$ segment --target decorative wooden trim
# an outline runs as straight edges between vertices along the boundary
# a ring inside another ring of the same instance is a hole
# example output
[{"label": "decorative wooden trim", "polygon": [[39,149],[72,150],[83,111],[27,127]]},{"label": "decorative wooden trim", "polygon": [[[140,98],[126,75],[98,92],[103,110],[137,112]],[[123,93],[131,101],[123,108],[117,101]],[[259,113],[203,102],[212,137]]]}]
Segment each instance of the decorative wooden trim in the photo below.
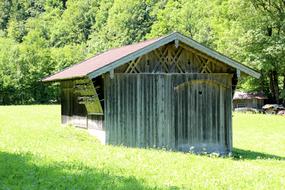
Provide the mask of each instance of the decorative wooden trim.
[{"label": "decorative wooden trim", "polygon": [[[210,59],[217,60],[226,64],[243,72],[256,78],[260,78],[260,74],[252,69],[233,60],[215,51],[200,44],[192,39],[189,38],[177,32],[176,32],[162,38],[155,42],[143,48],[124,57],[99,69],[88,74],[89,79],[90,78],[95,78],[95,77],[107,72],[120,66],[139,57],[144,55],[164,45],[173,41],[177,40],[184,43],[188,46],[189,46],[191,50],[195,49],[196,50],[195,54],[199,53],[200,56],[206,56],[203,53],[210,57],[207,59]],[[181,43],[178,45],[181,46]]]},{"label": "decorative wooden trim", "polygon": [[143,56],[139,57],[138,59],[132,60],[129,64],[128,68],[126,69],[125,73],[133,73],[131,72],[139,73],[140,72],[138,68],[136,67],[140,61],[142,57]]},{"label": "decorative wooden trim", "polygon": [[[201,57],[211,61],[214,62],[218,62],[216,60],[210,57],[209,57],[202,53],[190,47],[186,46],[182,44],[180,46],[187,50],[191,52],[196,56],[200,56]],[[200,57],[199,59],[201,61]]]},{"label": "decorative wooden trim", "polygon": [[175,54],[172,58],[171,65],[174,65],[172,66],[178,68],[178,69],[181,73],[185,73],[185,68],[184,70],[182,69],[180,64],[180,60],[182,56],[183,49],[182,48],[178,48],[177,52]]},{"label": "decorative wooden trim", "polygon": [[166,47],[164,51],[162,52],[161,53],[160,49],[155,50],[154,53],[157,57],[158,58],[158,62],[157,63],[154,67],[154,72],[160,64],[161,65],[164,67],[166,73],[167,71],[168,73],[168,69],[167,65],[166,65],[164,60],[166,56],[168,53],[168,48],[170,47]]},{"label": "decorative wooden trim", "polygon": [[230,66],[240,70],[241,71],[256,78],[258,78],[260,77],[260,73],[257,72],[250,68],[235,61],[230,58],[215,51],[211,49],[206,47],[192,39],[189,38],[179,33],[175,33],[177,38],[178,39],[182,42],[193,48],[206,54],[211,57],[220,61]]},{"label": "decorative wooden trim", "polygon": [[139,50],[124,57],[118,60],[95,71],[91,72],[88,74],[87,74],[90,79],[95,78],[95,77],[107,72],[112,69],[114,69],[130,61],[135,59],[140,56],[144,55],[166,44],[172,42],[175,38],[175,33],[173,33],[161,39],[160,39],[154,43],[147,46],[146,47]]},{"label": "decorative wooden trim", "polygon": [[212,62],[209,60],[207,60],[207,62],[203,64],[201,73],[211,73],[213,72],[209,69],[208,65]]}]

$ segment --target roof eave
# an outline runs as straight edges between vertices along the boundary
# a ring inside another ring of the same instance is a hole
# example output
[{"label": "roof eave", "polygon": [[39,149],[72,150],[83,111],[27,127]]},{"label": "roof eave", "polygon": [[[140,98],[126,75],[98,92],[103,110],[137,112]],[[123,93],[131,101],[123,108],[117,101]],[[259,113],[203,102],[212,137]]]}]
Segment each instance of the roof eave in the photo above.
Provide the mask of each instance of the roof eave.
[{"label": "roof eave", "polygon": [[193,48],[205,53],[206,54],[213,58],[218,60],[229,65],[230,66],[235,68],[238,69],[244,73],[256,78],[260,78],[261,74],[256,71],[242,64],[217,52],[216,51],[204,46],[192,39],[188,38],[185,36],[179,33],[176,33],[177,39],[188,45]]},{"label": "roof eave", "polygon": [[220,61],[232,67],[237,69],[246,74],[256,78],[260,78],[260,73],[250,68],[219,53],[215,51],[200,44],[194,40],[191,39],[177,32],[175,32],[145,47],[124,57],[105,66],[95,71],[91,72],[87,74],[89,78],[94,78],[100,75],[116,68],[117,67],[122,65],[136,58],[152,51],[155,49],[160,47],[172,41],[177,40],[178,40],[188,45],[193,48],[206,54],[211,57]]},{"label": "roof eave", "polygon": [[152,51],[162,46],[175,40],[176,38],[176,33],[173,33],[169,35],[164,37],[153,43],[141,49],[136,51],[117,60],[95,71],[89,73],[86,75],[90,78],[94,78],[98,76],[116,68],[128,62]]},{"label": "roof eave", "polygon": [[40,80],[44,83],[59,82],[70,80],[79,79],[87,77],[85,76],[75,76],[73,77],[64,78],[50,79],[47,78]]},{"label": "roof eave", "polygon": [[[193,48],[206,54],[211,57],[228,65],[244,73],[253,77],[258,78],[260,77],[260,74],[252,69],[217,52],[200,44],[194,40],[191,39],[177,32],[176,32],[164,37],[153,43],[148,45],[145,47],[127,55],[98,69],[99,70],[91,71],[85,75],[90,78],[94,78],[112,70],[126,63],[152,51],[158,48],[175,40],[178,40]],[[61,78],[53,79],[49,80],[50,77],[55,75],[51,75],[42,80],[42,82],[55,82],[77,78],[81,78],[86,76],[80,76],[79,76],[67,78]]]}]

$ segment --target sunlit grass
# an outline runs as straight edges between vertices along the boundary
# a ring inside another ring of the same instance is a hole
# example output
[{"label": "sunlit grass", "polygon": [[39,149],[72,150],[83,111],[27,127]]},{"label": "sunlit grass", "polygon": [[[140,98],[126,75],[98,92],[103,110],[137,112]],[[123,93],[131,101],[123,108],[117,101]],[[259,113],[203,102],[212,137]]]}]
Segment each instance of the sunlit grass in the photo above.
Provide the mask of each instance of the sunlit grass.
[{"label": "sunlit grass", "polygon": [[84,130],[60,126],[60,106],[51,105],[36,105],[32,106],[0,106],[0,189],[285,189],[285,117],[277,116],[242,114],[234,114],[233,120],[234,148],[233,157],[221,158],[188,154],[176,152],[169,152],[161,150],[152,150],[107,146],[100,145],[98,141]]}]

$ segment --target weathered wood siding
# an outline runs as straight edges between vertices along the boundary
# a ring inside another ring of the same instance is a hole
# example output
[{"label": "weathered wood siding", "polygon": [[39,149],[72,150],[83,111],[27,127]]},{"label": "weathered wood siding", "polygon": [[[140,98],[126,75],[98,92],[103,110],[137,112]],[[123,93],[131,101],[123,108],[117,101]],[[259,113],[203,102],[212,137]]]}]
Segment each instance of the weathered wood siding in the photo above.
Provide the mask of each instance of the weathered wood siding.
[{"label": "weathered wood siding", "polygon": [[203,151],[212,152],[216,151],[223,153],[231,151],[231,98],[232,94],[231,89],[231,81],[232,75],[228,74],[125,74],[116,73],[112,78],[106,76],[104,81],[105,85],[105,115],[106,141],[110,144],[121,144],[134,147],[163,147],[169,149],[176,149],[184,151],[192,151],[199,152]]},{"label": "weathered wood siding", "polygon": [[[123,145],[134,147],[157,147],[176,150],[199,152],[213,152],[226,153],[231,151],[232,145],[231,119],[232,99],[232,94],[237,82],[236,70],[182,43],[178,45],[172,42],[133,60],[113,70],[109,73],[91,80],[87,79],[62,82],[62,97],[63,123],[69,123],[90,128],[106,130],[106,144]],[[83,104],[79,105],[77,100],[80,94],[80,99]]]},{"label": "weathered wood siding", "polygon": [[177,85],[175,88],[175,113],[177,114],[176,118],[175,127],[176,131],[175,136],[178,150],[187,151],[189,150],[197,152],[227,152],[231,151],[231,107],[231,77],[224,75],[215,75],[211,74],[199,76],[199,75],[189,77],[188,75],[184,78],[180,77],[176,78]]},{"label": "weathered wood siding", "polygon": [[[83,128],[87,128],[103,130],[103,123],[104,117],[102,112],[102,114],[98,113],[97,115],[91,114],[88,113],[88,109],[91,110],[101,110],[98,108],[98,103],[92,104],[90,104],[88,100],[86,104],[80,103],[79,99],[82,97],[82,93],[79,93],[76,84],[81,83],[82,85],[82,80],[70,80],[66,81],[62,81],[61,84],[61,123],[64,124],[70,124],[79,127]],[[87,90],[86,92],[89,97],[90,94]]]},{"label": "weathered wood siding", "polygon": [[86,113],[87,115],[86,109],[84,105],[78,103],[77,98],[78,98],[76,94],[74,92],[74,81],[70,80],[71,81],[67,81],[61,82],[61,110],[62,120],[62,124],[71,124],[76,126],[85,128],[86,126]]}]

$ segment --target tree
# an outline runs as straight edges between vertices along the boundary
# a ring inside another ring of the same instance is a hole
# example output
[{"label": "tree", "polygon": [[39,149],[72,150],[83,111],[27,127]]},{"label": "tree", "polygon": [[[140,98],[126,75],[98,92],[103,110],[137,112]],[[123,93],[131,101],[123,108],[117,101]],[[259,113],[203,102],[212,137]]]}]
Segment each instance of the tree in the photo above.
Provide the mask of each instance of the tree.
[{"label": "tree", "polygon": [[114,1],[112,7],[110,7],[108,17],[105,24],[100,28],[93,34],[89,43],[89,51],[93,53],[100,52],[110,48],[129,44],[143,40],[148,33],[150,32],[151,26],[155,18],[150,14],[155,1],[151,1],[129,0],[123,1]]},{"label": "tree", "polygon": [[[262,64],[261,68],[264,73],[269,76],[270,91],[272,95],[277,104],[282,96],[285,104],[285,45],[285,2],[282,0],[271,0],[267,1],[263,0],[251,0],[256,10],[260,13],[260,17],[264,21],[261,25],[259,33],[258,33],[260,38],[255,40],[259,45],[263,44],[260,54],[261,64]],[[283,78],[283,87],[279,84],[280,76],[284,77]],[[279,93],[281,88],[281,94]]]},{"label": "tree", "polygon": [[60,17],[60,18],[55,21],[54,25],[51,26],[51,45],[57,47],[63,47],[68,44],[79,44],[84,43],[88,40],[90,35],[93,31],[92,27],[96,21],[95,16],[98,9],[99,3],[98,5],[98,0],[81,0],[79,1],[71,1],[67,3],[67,8]]},{"label": "tree", "polygon": [[147,36],[150,38],[163,35],[168,34],[175,31],[179,31],[185,35],[191,37],[199,42],[212,47],[214,39],[213,32],[211,24],[211,15],[212,17],[211,8],[212,2],[205,3],[205,1],[199,0],[170,0],[165,3],[158,3],[152,13],[152,15],[156,15],[157,18],[153,25],[152,24],[151,33]]},{"label": "tree", "polygon": [[40,103],[47,102],[51,99],[56,99],[58,92],[55,87],[46,86],[39,82],[41,78],[80,61],[90,56],[111,48],[134,43],[145,39],[152,38],[178,31],[247,65],[260,71],[262,75],[261,79],[256,80],[251,78],[243,79],[239,87],[247,91],[264,91],[273,101],[278,103],[282,97],[285,104],[285,26],[285,5],[283,0],[214,0],[205,2],[204,0],[167,0],[163,1],[155,0],[66,0],[1,0],[0,8],[0,104],[23,103]]}]

